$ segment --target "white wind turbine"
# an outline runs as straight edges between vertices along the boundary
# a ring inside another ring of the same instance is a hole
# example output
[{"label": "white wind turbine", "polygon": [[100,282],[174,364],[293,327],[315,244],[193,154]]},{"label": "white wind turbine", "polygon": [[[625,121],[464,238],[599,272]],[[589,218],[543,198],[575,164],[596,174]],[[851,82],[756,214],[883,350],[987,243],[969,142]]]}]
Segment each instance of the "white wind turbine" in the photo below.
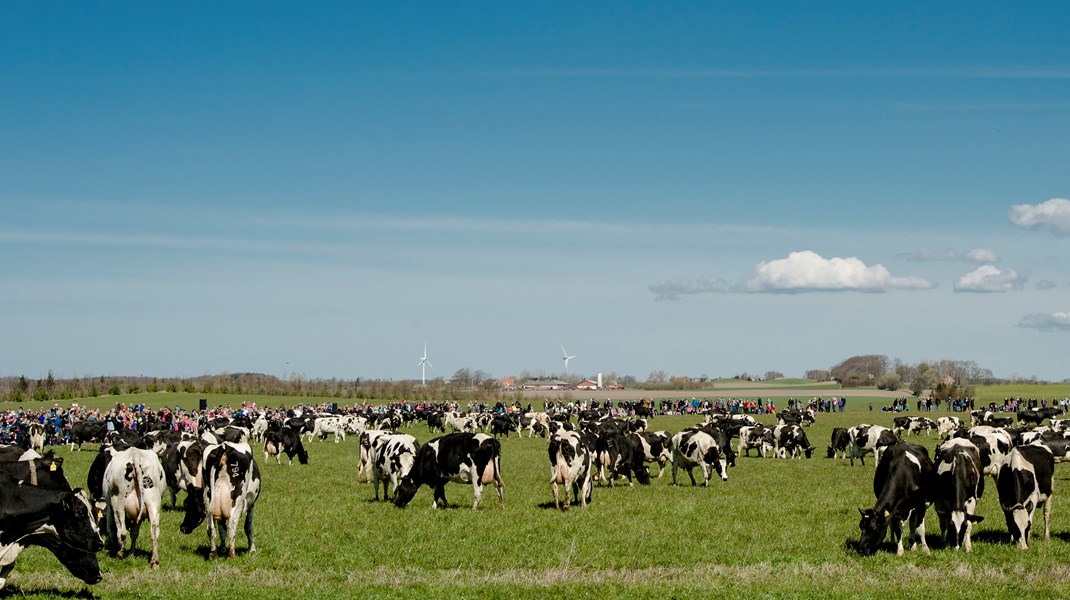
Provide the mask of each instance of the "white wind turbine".
[{"label": "white wind turbine", "polygon": [[564,376],[567,380],[568,372],[568,366],[569,360],[575,358],[575,355],[569,355],[561,344],[562,353],[563,351],[564,371]]},{"label": "white wind turbine", "polygon": [[433,365],[429,362],[427,354],[427,345],[425,341],[423,354],[420,359],[418,364],[421,368],[421,379],[422,385],[426,386],[426,376],[425,372],[428,365],[433,369]]}]

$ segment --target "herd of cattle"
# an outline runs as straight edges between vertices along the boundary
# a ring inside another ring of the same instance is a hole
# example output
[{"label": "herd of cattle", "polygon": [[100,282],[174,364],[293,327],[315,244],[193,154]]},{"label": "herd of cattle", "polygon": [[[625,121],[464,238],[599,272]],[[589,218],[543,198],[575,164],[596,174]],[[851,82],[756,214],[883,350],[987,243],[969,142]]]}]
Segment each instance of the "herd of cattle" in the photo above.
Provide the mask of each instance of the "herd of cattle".
[{"label": "herd of cattle", "polygon": [[[620,479],[650,484],[650,465],[657,465],[659,479],[671,462],[673,486],[682,467],[696,486],[695,467],[701,471],[703,487],[715,475],[725,482],[738,454],[810,459],[814,449],[803,427],[815,423],[814,411],[782,410],[775,426],[765,426],[749,415],[711,413],[702,422],[678,432],[649,431],[646,418],[613,418],[607,411],[591,410],[572,415],[536,412],[464,415],[449,411],[423,414],[428,430],[443,434],[421,445],[414,436],[396,431],[417,419],[412,413],[323,414],[275,420],[225,417],[202,421],[200,435],[174,431],[105,431],[100,423],[76,422],[70,436],[72,452],[88,441],[102,444],[89,470],[87,490],[73,489],[62,472],[63,459],[43,450],[40,432],[31,431],[31,449],[0,445],[0,588],[22,549],[31,544],[48,548],[71,573],[90,584],[102,580],[95,553],[106,548],[119,558],[135,547],[141,523],[149,523],[152,549],[150,565],[159,568],[158,538],[165,488],[174,508],[179,490],[186,492],[181,533],[189,534],[206,521],[210,558],[217,555],[217,530],[229,556],[234,556],[236,533],[240,524],[253,553],[253,516],[262,476],[250,443],[263,444],[264,460],[309,462],[303,440],[334,438],[338,444],[348,435],[359,437],[358,479],[373,483],[374,494],[404,508],[423,484],[433,490],[432,507],[446,506],[445,483],[452,481],[471,485],[477,509],[485,486],[494,484],[499,506],[505,505],[499,437],[513,434],[546,437],[554,506],[568,510],[573,501],[586,507],[596,481],[612,487]],[[928,505],[935,507],[947,547],[971,549],[971,525],[983,518],[974,513],[984,488],[984,475],[993,476],[1012,542],[1027,548],[1035,509],[1043,507],[1045,538],[1049,536],[1054,463],[1069,459],[1070,421],[1054,419],[1060,409],[1018,412],[1019,427],[986,411],[974,411],[969,429],[957,418],[896,417],[893,428],[865,424],[833,430],[827,457],[862,461],[873,453],[876,463],[874,508],[861,511],[859,553],[872,555],[890,531],[901,555],[907,535],[926,552],[924,516]],[[905,434],[932,431],[945,438],[931,459],[926,448],[900,439]]]}]

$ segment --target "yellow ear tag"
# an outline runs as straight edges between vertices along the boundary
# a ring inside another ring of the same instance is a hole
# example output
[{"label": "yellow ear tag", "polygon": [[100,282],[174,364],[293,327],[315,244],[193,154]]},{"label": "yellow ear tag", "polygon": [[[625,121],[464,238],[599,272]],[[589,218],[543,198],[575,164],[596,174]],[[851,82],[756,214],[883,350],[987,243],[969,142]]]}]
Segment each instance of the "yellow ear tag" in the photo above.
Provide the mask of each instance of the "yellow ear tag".
[{"label": "yellow ear tag", "polygon": [[891,513],[887,510],[885,510],[884,513],[884,517],[887,518],[891,516]]},{"label": "yellow ear tag", "polygon": [[57,470],[57,466],[55,462],[54,462],[50,464],[50,471],[55,471]]}]

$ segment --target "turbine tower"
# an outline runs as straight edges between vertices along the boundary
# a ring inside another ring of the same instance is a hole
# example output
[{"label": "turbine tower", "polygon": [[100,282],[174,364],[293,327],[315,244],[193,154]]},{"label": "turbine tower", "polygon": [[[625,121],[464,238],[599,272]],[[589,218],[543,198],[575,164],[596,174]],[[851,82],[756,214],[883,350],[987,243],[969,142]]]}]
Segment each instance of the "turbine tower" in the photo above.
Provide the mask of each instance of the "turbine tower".
[{"label": "turbine tower", "polygon": [[421,369],[421,380],[422,386],[426,386],[426,376],[425,372],[428,365],[433,369],[433,365],[429,362],[427,354],[427,345],[425,341],[423,353],[418,364]]},{"label": "turbine tower", "polygon": [[568,372],[568,366],[569,360],[576,357],[575,355],[568,355],[567,350],[566,352],[562,344],[561,347],[563,355],[564,367],[564,376],[567,380]]}]

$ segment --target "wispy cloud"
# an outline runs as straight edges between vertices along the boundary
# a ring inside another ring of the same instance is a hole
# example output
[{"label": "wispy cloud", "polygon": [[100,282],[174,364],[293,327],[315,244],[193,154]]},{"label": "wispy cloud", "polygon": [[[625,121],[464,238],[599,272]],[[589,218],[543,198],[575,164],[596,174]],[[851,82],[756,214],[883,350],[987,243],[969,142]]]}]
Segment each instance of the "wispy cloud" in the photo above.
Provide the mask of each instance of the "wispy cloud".
[{"label": "wispy cloud", "polygon": [[763,262],[758,265],[754,274],[742,284],[741,290],[747,292],[793,293],[835,291],[883,292],[893,289],[913,290],[935,288],[936,283],[917,277],[895,277],[881,264],[869,266],[856,257],[843,258],[835,257],[827,259],[811,251],[791,252],[787,258]]},{"label": "wispy cloud", "polygon": [[994,293],[998,293],[1021,289],[1028,278],[1026,274],[1010,269],[1002,270],[991,265],[983,265],[958,279],[954,285],[954,291],[959,292]]},{"label": "wispy cloud", "polygon": [[896,259],[912,262],[966,262],[980,264],[999,262],[999,256],[992,250],[977,248],[961,254],[951,249],[936,250],[926,249],[920,249],[914,252],[897,254]]},{"label": "wispy cloud", "polygon": [[718,278],[703,277],[695,279],[676,279],[660,284],[650,285],[649,289],[655,293],[655,301],[672,301],[679,300],[681,296],[705,293],[721,293],[729,291],[729,285],[723,280]]},{"label": "wispy cloud", "polygon": [[1009,212],[1009,219],[1011,223],[1019,227],[1035,229],[1046,229],[1057,235],[1070,235],[1070,200],[1055,198],[1036,205],[1026,204],[1013,205]]},{"label": "wispy cloud", "polygon": [[1045,332],[1055,332],[1070,331],[1070,312],[1056,312],[1054,313],[1036,313],[1023,316],[1017,323],[1018,327],[1026,329],[1034,329]]}]

